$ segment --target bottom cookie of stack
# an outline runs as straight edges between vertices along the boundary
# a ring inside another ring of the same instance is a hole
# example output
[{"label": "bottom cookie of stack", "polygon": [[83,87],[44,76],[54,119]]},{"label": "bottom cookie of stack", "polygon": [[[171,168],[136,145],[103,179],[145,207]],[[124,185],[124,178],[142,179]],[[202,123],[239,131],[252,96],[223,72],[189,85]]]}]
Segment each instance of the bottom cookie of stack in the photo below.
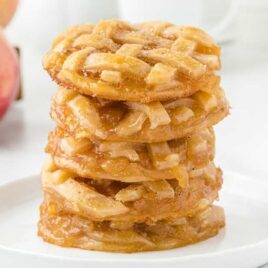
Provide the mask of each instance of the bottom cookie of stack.
[{"label": "bottom cookie of stack", "polygon": [[45,193],[45,199],[41,207],[41,217],[39,225],[39,234],[45,241],[63,246],[87,249],[120,252],[132,252],[158,250],[173,248],[195,243],[213,236],[217,234],[220,228],[224,226],[224,214],[222,209],[211,204],[217,198],[222,182],[222,175],[220,169],[215,169],[215,175],[208,178],[202,175],[190,179],[188,188],[181,188],[176,179],[137,183],[126,183],[114,181],[88,179],[82,178],[66,170],[59,169],[52,160],[44,168],[42,174],[42,186]]},{"label": "bottom cookie of stack", "polygon": [[41,219],[39,223],[39,230],[38,234],[47,242],[66,247],[73,247],[85,249],[115,252],[124,252],[126,253],[170,249],[196,243],[216,235],[220,229],[224,226],[224,213],[222,208],[215,206],[210,206],[203,211],[192,217],[183,217],[166,219],[149,224],[143,223],[112,221],[93,221],[77,215],[60,210],[56,203],[47,195],[41,207]]}]

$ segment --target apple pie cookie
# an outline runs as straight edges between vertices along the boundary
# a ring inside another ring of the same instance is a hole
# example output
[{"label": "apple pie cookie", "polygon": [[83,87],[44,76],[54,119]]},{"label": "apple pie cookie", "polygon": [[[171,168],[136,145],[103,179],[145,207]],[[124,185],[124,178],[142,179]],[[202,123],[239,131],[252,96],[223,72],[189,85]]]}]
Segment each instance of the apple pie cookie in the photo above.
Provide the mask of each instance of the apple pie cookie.
[{"label": "apple pie cookie", "polygon": [[155,222],[148,223],[111,221],[94,221],[80,216],[75,213],[69,213],[62,210],[54,201],[50,196],[46,195],[43,203],[40,209],[41,215],[41,219],[39,223],[39,235],[43,237],[45,241],[65,247],[73,247],[91,250],[95,250],[127,253],[157,250],[161,250],[180,247],[195,243],[216,235],[220,229],[224,226],[224,216],[223,209],[215,206],[210,206],[192,216],[184,217],[173,217]]},{"label": "apple pie cookie", "polygon": [[51,112],[51,116],[60,127],[68,132],[73,134],[76,138],[91,138],[115,141],[127,141],[143,143],[161,142],[180,138],[190,134],[196,130],[212,126],[224,118],[229,112],[229,105],[225,98],[223,90],[220,88],[215,89],[213,93],[203,91],[199,91],[190,97],[161,102],[157,101],[148,104],[144,104],[136,102],[119,102],[87,97],[70,90],[60,87],[52,99]]},{"label": "apple pie cookie", "polygon": [[70,135],[60,128],[56,128],[49,136],[49,141],[45,151],[52,156],[54,161],[59,168],[67,169],[85,178],[91,178],[115,180],[125,182],[138,182],[155,180],[176,178],[182,180],[182,184],[192,176],[210,168],[212,164],[210,163],[214,158],[214,147],[215,139],[213,129],[203,129],[189,136],[179,139],[165,142],[145,144],[143,143],[118,142],[93,140],[88,138],[76,138]]},{"label": "apple pie cookie", "polygon": [[93,220],[113,220],[145,222],[150,221],[154,221],[172,216],[182,216],[193,215],[197,212],[211,205],[218,196],[218,192],[222,184],[222,174],[220,169],[218,169],[212,164],[201,172],[193,173],[191,178],[186,181],[187,185],[181,185],[182,182],[175,179],[165,180],[148,181],[136,183],[126,183],[112,180],[83,178],[67,170],[59,169],[51,159],[44,167],[42,173],[42,186],[44,191],[52,196],[54,201],[67,212],[71,212]]},{"label": "apple pie cookie", "polygon": [[200,29],[187,26],[176,26],[168,23],[160,22],[146,23],[134,25],[118,20],[99,21],[96,25],[91,24],[79,25],[72,27],[59,36],[54,42],[51,49],[44,58],[43,66],[57,83],[68,88],[90,96],[116,100],[147,102],[185,97],[189,96],[199,90],[208,90],[214,88],[214,84],[219,82],[219,78],[214,72],[220,68],[220,49],[215,43],[210,36]]}]

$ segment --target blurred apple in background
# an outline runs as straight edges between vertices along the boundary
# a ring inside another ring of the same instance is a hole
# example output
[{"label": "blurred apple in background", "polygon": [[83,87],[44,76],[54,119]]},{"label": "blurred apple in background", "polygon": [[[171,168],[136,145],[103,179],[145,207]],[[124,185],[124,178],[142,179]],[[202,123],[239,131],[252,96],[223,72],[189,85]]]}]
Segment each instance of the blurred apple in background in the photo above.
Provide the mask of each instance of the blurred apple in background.
[{"label": "blurred apple in background", "polygon": [[16,96],[18,92],[19,84],[19,65],[18,56],[16,52],[6,39],[2,30],[0,28],[0,119],[1,119]]},{"label": "blurred apple in background", "polygon": [[0,26],[5,27],[9,22],[13,16],[16,10],[18,4],[18,0],[0,0]]}]

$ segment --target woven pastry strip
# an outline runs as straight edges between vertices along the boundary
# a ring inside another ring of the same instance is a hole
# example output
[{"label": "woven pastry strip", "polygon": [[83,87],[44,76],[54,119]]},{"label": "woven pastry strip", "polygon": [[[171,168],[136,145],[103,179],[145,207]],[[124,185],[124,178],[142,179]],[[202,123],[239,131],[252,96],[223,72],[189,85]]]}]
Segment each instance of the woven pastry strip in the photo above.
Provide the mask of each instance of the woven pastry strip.
[{"label": "woven pastry strip", "polygon": [[69,170],[84,178],[103,179],[115,180],[125,182],[134,182],[176,178],[180,182],[181,186],[187,185],[188,180],[196,174],[200,175],[203,172],[208,173],[210,165],[208,164],[214,159],[214,134],[212,129],[203,129],[185,138],[168,142],[146,144],[122,142],[97,141],[86,138],[82,138],[76,139],[59,128],[50,134],[46,152],[50,154],[58,167]]},{"label": "woven pastry strip", "polygon": [[203,91],[199,91],[190,97],[166,102],[153,102],[148,104],[144,104],[136,102],[118,102],[88,97],[78,94],[71,90],[60,88],[52,99],[51,116],[61,128],[73,134],[76,138],[93,137],[100,139],[115,141],[150,142],[160,142],[183,137],[200,129],[212,126],[224,118],[229,113],[229,107],[224,95],[223,89],[218,88],[213,90],[214,93]]},{"label": "woven pastry strip", "polygon": [[221,208],[213,206],[208,208],[192,217],[175,217],[161,221],[156,222],[152,224],[111,221],[96,222],[77,215],[72,213],[67,213],[61,210],[54,201],[53,197],[46,193],[45,199],[40,209],[41,217],[38,234],[43,237],[45,241],[67,247],[76,247],[91,250],[98,250],[116,252],[133,252],[153,250],[160,250],[183,246],[201,241],[217,234],[220,228],[224,227],[224,214]]},{"label": "woven pastry strip", "polygon": [[90,24],[74,26],[66,31],[55,40],[51,49],[44,58],[43,66],[57,83],[66,87],[88,95],[117,100],[124,100],[146,102],[186,97],[201,89],[211,89],[219,79],[213,72],[220,68],[220,49],[208,35],[200,29],[187,26],[177,26],[162,22],[146,23],[137,25],[133,25],[117,20],[102,21],[95,25]]},{"label": "woven pastry strip", "polygon": [[93,220],[111,220],[134,221],[139,222],[154,221],[170,217],[177,217],[193,215],[209,206],[218,196],[218,192],[221,187],[222,181],[222,172],[214,167],[214,171],[208,174],[201,173],[190,179],[188,187],[181,187],[177,180],[163,180],[135,183],[125,183],[107,180],[93,180],[81,178],[72,172],[57,167],[53,161],[49,161],[44,167],[42,173],[42,186],[44,191],[54,196],[55,202],[67,212],[74,213]]}]

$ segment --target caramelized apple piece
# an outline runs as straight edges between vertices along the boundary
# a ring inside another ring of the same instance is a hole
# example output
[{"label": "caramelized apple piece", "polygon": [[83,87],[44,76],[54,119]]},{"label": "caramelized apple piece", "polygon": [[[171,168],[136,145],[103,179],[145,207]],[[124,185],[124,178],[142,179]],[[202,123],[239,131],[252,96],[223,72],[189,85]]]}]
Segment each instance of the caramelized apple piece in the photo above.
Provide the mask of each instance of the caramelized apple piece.
[{"label": "caramelized apple piece", "polygon": [[209,160],[208,149],[209,151],[207,141],[201,136],[197,134],[194,134],[188,138],[187,141],[187,156],[190,161],[193,160],[194,160],[194,164],[207,164]]},{"label": "caramelized apple piece", "polygon": [[119,245],[121,244],[126,245],[130,244],[129,245],[137,243],[141,245],[154,246],[154,243],[152,242],[147,238],[138,233],[131,230],[118,230],[112,229],[114,230],[106,230],[105,232],[99,231],[95,231],[91,233],[89,233],[90,237],[96,241],[94,241],[95,245],[97,240],[99,242],[97,243],[103,242],[114,243]]},{"label": "caramelized apple piece", "polygon": [[208,208],[204,208],[206,209],[200,212],[196,215],[197,218],[204,221],[209,218],[209,217],[211,214],[212,207],[210,206],[206,207]]},{"label": "caramelized apple piece", "polygon": [[150,181],[144,182],[145,187],[156,194],[158,199],[170,198],[174,198],[174,190],[168,182],[167,180],[158,180],[156,181]]},{"label": "caramelized apple piece", "polygon": [[124,188],[118,192],[115,196],[115,199],[122,202],[129,202],[137,200],[141,198],[145,191],[144,187],[145,186],[141,185],[132,184],[125,188]]},{"label": "caramelized apple piece", "polygon": [[199,168],[197,169],[193,169],[189,172],[189,176],[192,178],[199,177],[203,176],[204,172],[204,169],[203,168]]},{"label": "caramelized apple piece", "polygon": [[143,46],[140,44],[123,44],[116,52],[116,54],[120,55],[136,57],[140,52]]},{"label": "caramelized apple piece", "polygon": [[178,37],[174,42],[171,48],[172,51],[177,51],[183,54],[187,55],[191,55],[194,51],[196,47],[196,43],[190,40],[184,39],[186,38]]},{"label": "caramelized apple piece", "polygon": [[57,104],[62,105],[64,105],[71,100],[77,96],[78,96],[78,92],[77,94],[75,91],[64,89],[66,88],[58,88],[58,89],[54,97],[55,100]]},{"label": "caramelized apple piece", "polygon": [[111,39],[106,38],[100,35],[92,34],[83,34],[76,38],[73,43],[73,47],[83,49],[81,48],[93,47],[97,49],[107,49],[114,52],[119,48],[119,45],[117,44]]},{"label": "caramelized apple piece", "polygon": [[134,57],[128,56],[124,56],[116,54],[100,53],[96,53],[89,55],[85,63],[84,68],[86,70],[100,71],[105,70],[111,70],[118,71],[123,73],[127,76],[131,76],[137,78],[143,78],[149,73],[150,69],[150,65]]},{"label": "caramelized apple piece", "polygon": [[207,208],[210,204],[210,201],[208,199],[204,198],[200,199],[202,200],[199,200],[196,206],[196,208],[198,211],[202,211]]},{"label": "caramelized apple piece", "polygon": [[211,181],[215,181],[217,170],[214,163],[212,162],[210,162],[204,169],[204,174],[207,180],[208,178]]},{"label": "caramelized apple piece", "polygon": [[203,54],[199,53],[194,53],[194,58],[207,66],[208,66],[209,69],[214,70],[218,70],[220,67],[220,61],[218,56],[216,55]]},{"label": "caramelized apple piece", "polygon": [[95,48],[91,47],[90,47],[77,51],[73,53],[65,60],[63,65],[62,68],[63,70],[67,70],[75,72],[78,72],[84,69],[84,63],[89,55],[95,51]]},{"label": "caramelized apple piece", "polygon": [[126,115],[117,126],[115,129],[115,130],[119,136],[128,136],[138,132],[142,129],[143,124],[147,118],[145,113],[140,111],[132,111]]},{"label": "caramelized apple piece", "polygon": [[169,38],[175,39],[179,37],[185,38],[186,39],[191,40],[197,44],[198,51],[199,50],[204,51],[210,54],[214,54],[219,55],[220,53],[220,48],[214,43],[213,39],[202,30],[198,28],[194,27],[190,27],[178,26],[174,25],[165,29],[162,33],[164,37]]},{"label": "caramelized apple piece", "polygon": [[147,144],[148,149],[151,154],[153,157],[157,157],[159,155],[165,155],[165,156],[171,153],[170,147],[169,146],[167,142],[162,142],[158,143],[155,143]]},{"label": "caramelized apple piece", "polygon": [[175,166],[171,169],[171,170],[177,180],[178,180],[179,184],[180,187],[185,188],[189,186],[189,177],[188,172],[185,166],[180,164],[179,164]]},{"label": "caramelized apple piece", "polygon": [[112,221],[110,222],[110,226],[112,229],[123,230],[128,230],[132,229],[134,224],[133,222],[117,221]]},{"label": "caramelized apple piece", "polygon": [[81,95],[78,95],[68,103],[68,105],[74,114],[78,119],[81,125],[81,126],[94,135],[95,135],[100,138],[105,138],[106,134],[101,122],[98,111],[97,110],[93,101],[89,98],[87,98]]},{"label": "caramelized apple piece", "polygon": [[49,174],[48,179],[51,180],[51,183],[56,185],[64,183],[65,181],[73,177],[74,175],[74,174],[66,170],[58,170],[54,171],[55,172]]},{"label": "caramelized apple piece", "polygon": [[218,103],[217,102],[217,98],[213,95],[204,91],[198,91],[198,92],[194,94],[193,98],[200,103],[203,109],[207,112],[211,111],[212,109],[216,107]]},{"label": "caramelized apple piece", "polygon": [[74,137],[65,137],[64,139],[63,137],[60,143],[61,150],[65,153],[71,156],[74,156],[78,154],[82,154],[90,150],[93,146],[92,142],[88,139],[83,138],[77,139],[72,138]]},{"label": "caramelized apple piece", "polygon": [[49,186],[51,185],[55,185],[63,183],[68,179],[73,177],[74,176],[73,173],[70,172],[66,170],[58,169],[57,168],[53,160],[51,158],[44,166],[42,173],[42,183],[43,187]]},{"label": "caramelized apple piece", "polygon": [[178,217],[180,218],[169,219],[170,224],[173,225],[177,226],[178,225],[184,225],[188,223],[186,222],[188,222],[186,217]]},{"label": "caramelized apple piece", "polygon": [[97,192],[93,189],[86,185],[75,180],[70,177],[61,183],[55,185],[50,183],[49,187],[51,187],[60,195],[67,200],[74,211],[79,212],[83,212],[88,214],[95,218],[102,218],[116,215],[123,214],[128,211],[128,208],[124,206],[121,202],[116,201]]},{"label": "caramelized apple piece", "polygon": [[206,69],[206,66],[188,56],[185,56],[178,52],[170,52],[170,50],[163,48],[158,48],[160,49],[145,50],[141,52],[142,56],[146,59],[152,60],[157,62],[161,62],[165,64],[169,65],[175,68],[177,68],[178,71],[190,76],[194,78],[198,78],[205,73]]},{"label": "caramelized apple piece", "polygon": [[122,77],[120,72],[116,71],[113,71],[105,70],[101,72],[101,79],[106,82],[113,83],[118,83],[122,82]]},{"label": "caramelized apple piece", "polygon": [[169,115],[161,103],[162,102],[153,102],[148,104],[144,104],[135,102],[128,102],[128,105],[135,110],[139,110],[145,113],[148,117],[150,121],[151,126],[151,129],[153,129],[161,125],[166,125],[170,123],[171,121]]},{"label": "caramelized apple piece", "polygon": [[155,168],[161,170],[170,168],[176,166],[180,160],[179,155],[180,154],[175,153],[171,153],[171,151],[166,141],[161,143],[152,143],[147,145],[149,153],[151,156],[152,161]]},{"label": "caramelized apple piece", "polygon": [[124,44],[124,43],[133,44],[148,45],[150,42],[143,33],[139,32],[121,31],[122,32],[117,32],[115,36],[114,37],[116,40]]},{"label": "caramelized apple piece", "polygon": [[43,166],[42,170],[44,170],[48,172],[53,172],[57,170],[57,167],[55,163],[52,158],[50,158],[46,160]]},{"label": "caramelized apple piece", "polygon": [[171,120],[167,112],[162,105],[161,102],[154,102],[147,105],[146,106],[146,112],[151,124],[151,129],[153,129],[161,125],[167,125],[169,124]]},{"label": "caramelized apple piece", "polygon": [[178,125],[189,120],[190,118],[194,117],[194,113],[193,110],[185,106],[180,106],[176,108],[172,111],[172,119],[171,119],[173,124]]},{"label": "caramelized apple piece", "polygon": [[179,26],[181,31],[181,34],[184,38],[192,40],[204,46],[210,47],[212,51],[213,49],[215,54],[216,53],[220,51],[219,47],[216,46],[212,38],[201,29],[200,28],[192,27],[187,27]]},{"label": "caramelized apple piece", "polygon": [[161,63],[157,63],[156,66],[155,64],[146,78],[146,82],[149,84],[161,84],[170,82],[174,80],[175,78],[176,70],[177,72],[176,68],[171,67],[167,65]]},{"label": "caramelized apple piece", "polygon": [[112,158],[122,157],[126,157],[127,158],[131,161],[139,161],[139,156],[131,143],[123,142],[102,142],[99,146],[99,151],[101,152],[105,152],[109,153]]},{"label": "caramelized apple piece", "polygon": [[111,159],[102,162],[101,166],[107,173],[111,173],[113,175],[117,176],[121,174],[125,169],[129,163],[128,159],[127,159],[123,157],[119,157],[121,158]]},{"label": "caramelized apple piece", "polygon": [[164,102],[163,105],[166,109],[174,109],[178,107],[184,106],[190,108],[192,108],[194,106],[195,102],[196,101],[191,98],[182,98],[180,99],[169,101]]}]

